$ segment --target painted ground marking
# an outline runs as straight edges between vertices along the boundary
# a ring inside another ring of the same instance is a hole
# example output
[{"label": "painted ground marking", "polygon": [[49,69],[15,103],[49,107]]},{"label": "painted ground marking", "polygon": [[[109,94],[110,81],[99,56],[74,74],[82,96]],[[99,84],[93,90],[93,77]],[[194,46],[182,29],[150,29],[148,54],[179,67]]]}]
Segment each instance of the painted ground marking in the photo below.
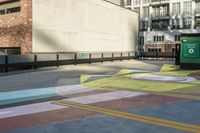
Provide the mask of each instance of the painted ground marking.
[{"label": "painted ground marking", "polygon": [[145,116],[135,114],[119,111],[103,108],[94,106],[81,104],[80,103],[68,102],[63,100],[60,100],[53,102],[54,104],[71,107],[79,109],[85,110],[102,114],[106,115],[113,116],[130,120],[137,121],[150,124],[166,127],[171,128],[177,129],[179,130],[192,132],[199,133],[200,131],[200,126],[196,125],[187,124],[183,123],[170,121],[168,120],[164,120],[156,118]]}]

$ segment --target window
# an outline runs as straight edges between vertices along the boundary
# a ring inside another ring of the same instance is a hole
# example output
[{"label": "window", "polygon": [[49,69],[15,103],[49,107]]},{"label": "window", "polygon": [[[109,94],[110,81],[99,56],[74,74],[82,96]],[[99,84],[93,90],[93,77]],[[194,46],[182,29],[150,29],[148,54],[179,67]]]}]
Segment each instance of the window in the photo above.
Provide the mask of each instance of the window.
[{"label": "window", "polygon": [[15,47],[17,48],[13,48],[11,47],[9,48],[0,48],[0,55],[8,55],[21,54],[21,48]]},{"label": "window", "polygon": [[155,35],[153,40],[154,40],[155,43],[156,41],[156,37]]},{"label": "window", "polygon": [[184,18],[183,21],[183,28],[186,29],[192,28],[191,27],[192,22],[191,18]]},{"label": "window", "polygon": [[20,7],[13,7],[15,8],[11,8],[7,9],[7,14],[13,13],[16,12],[20,12]]},{"label": "window", "polygon": [[134,0],[134,5],[139,5],[140,4],[140,0]]},{"label": "window", "polygon": [[173,3],[173,5],[172,10],[173,14],[180,14],[180,3]]},{"label": "window", "polygon": [[180,36],[179,35],[175,35],[175,42],[179,42],[180,40]]},{"label": "window", "polygon": [[174,53],[175,52],[175,48],[172,48],[172,52]]},{"label": "window", "polygon": [[200,13],[200,2],[196,2],[196,13]]},{"label": "window", "polygon": [[152,26],[151,24],[152,30],[167,30],[169,25],[169,19],[163,19],[161,20],[152,20]]},{"label": "window", "polygon": [[161,36],[154,36],[154,40],[153,38],[154,42],[164,42],[164,40],[165,40],[163,35]]},{"label": "window", "polygon": [[0,15],[11,14],[11,13],[20,12],[21,9],[20,4],[20,0],[15,0],[15,1],[3,3],[4,4],[0,4]]},{"label": "window", "polygon": [[2,15],[6,14],[6,11],[4,10],[0,10],[0,15]]},{"label": "window", "polygon": [[140,37],[140,45],[143,45],[144,43],[144,37]]},{"label": "window", "polygon": [[124,3],[125,6],[130,5],[131,5],[131,0],[125,0]]},{"label": "window", "polygon": [[166,4],[164,7],[163,5],[163,14],[161,15],[166,16],[168,16],[169,13],[167,12],[169,12],[168,7]]},{"label": "window", "polygon": [[160,15],[160,7],[154,7],[153,10],[153,17],[159,17]]},{"label": "window", "polygon": [[143,0],[143,4],[145,4],[149,3],[149,0]]},{"label": "window", "polygon": [[172,21],[173,27],[171,28],[176,29],[180,29],[180,19],[173,19]]},{"label": "window", "polygon": [[195,26],[196,28],[200,28],[200,17],[197,17],[195,20]]},{"label": "window", "polygon": [[159,36],[158,39],[159,37],[158,41],[161,42],[161,38],[163,37]]},{"label": "window", "polygon": [[148,18],[149,16],[149,7],[143,7],[143,18]]},{"label": "window", "polygon": [[162,36],[162,42],[164,42],[165,38],[164,40],[164,36]]},{"label": "window", "polygon": [[148,48],[148,52],[161,52],[162,51],[161,48]]},{"label": "window", "polygon": [[138,7],[139,8],[135,8],[135,11],[140,14],[140,8]]},{"label": "window", "polygon": [[184,6],[183,11],[184,14],[192,14],[192,2],[184,2]]},{"label": "window", "polygon": [[147,30],[149,25],[149,22],[147,21],[142,21],[142,30]]}]

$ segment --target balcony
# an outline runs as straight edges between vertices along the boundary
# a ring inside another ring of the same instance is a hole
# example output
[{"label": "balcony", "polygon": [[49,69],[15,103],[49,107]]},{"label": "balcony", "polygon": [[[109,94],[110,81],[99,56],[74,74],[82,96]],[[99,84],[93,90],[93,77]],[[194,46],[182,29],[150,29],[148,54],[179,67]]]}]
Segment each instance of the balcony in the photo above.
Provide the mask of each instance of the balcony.
[{"label": "balcony", "polygon": [[195,20],[195,29],[199,29],[200,27],[200,17],[196,17]]},{"label": "balcony", "polygon": [[195,16],[200,16],[200,9],[196,10],[195,11]]},{"label": "balcony", "polygon": [[166,14],[158,13],[160,14],[153,14],[151,15],[151,19],[154,19],[152,20],[157,19],[169,19],[169,14],[168,13]]},{"label": "balcony", "polygon": [[153,31],[157,31],[168,30],[169,24],[169,20],[167,19],[163,19],[165,20],[152,20],[152,23],[151,27]]},{"label": "balcony", "polygon": [[124,0],[126,1],[121,1],[120,5],[123,6],[131,6],[131,0]]},{"label": "balcony", "polygon": [[191,29],[191,25],[183,25],[183,28],[181,29]]},{"label": "balcony", "polygon": [[170,28],[173,30],[180,30],[181,29],[180,25],[174,25]]},{"label": "balcony", "polygon": [[152,2],[163,2],[168,1],[170,0],[152,0]]},{"label": "balcony", "polygon": [[151,4],[152,6],[157,5],[165,4],[170,2],[170,0],[152,0]]}]

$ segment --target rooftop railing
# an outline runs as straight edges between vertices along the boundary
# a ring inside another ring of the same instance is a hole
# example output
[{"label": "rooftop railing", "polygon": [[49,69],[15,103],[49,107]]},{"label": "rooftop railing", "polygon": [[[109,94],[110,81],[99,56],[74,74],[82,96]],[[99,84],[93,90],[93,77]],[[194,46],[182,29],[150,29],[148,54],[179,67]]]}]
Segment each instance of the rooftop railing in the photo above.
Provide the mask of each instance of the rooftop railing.
[{"label": "rooftop railing", "polygon": [[58,67],[62,65],[70,65],[75,64],[73,65],[88,63],[90,64],[96,62],[103,62],[107,61],[124,60],[134,59],[136,56],[136,52],[132,51],[123,52],[125,51],[121,52],[90,52],[70,53],[39,53],[24,55],[0,55],[0,72],[6,72],[15,70],[26,69],[36,69],[40,67],[58,66],[56,67]]}]

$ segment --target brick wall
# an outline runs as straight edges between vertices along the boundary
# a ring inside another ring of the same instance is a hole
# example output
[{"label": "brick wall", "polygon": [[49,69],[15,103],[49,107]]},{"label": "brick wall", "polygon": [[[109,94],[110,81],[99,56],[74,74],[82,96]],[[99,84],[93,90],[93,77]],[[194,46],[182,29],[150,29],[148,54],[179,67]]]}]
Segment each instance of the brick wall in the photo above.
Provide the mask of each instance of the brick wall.
[{"label": "brick wall", "polygon": [[[24,54],[31,53],[32,51],[32,0],[21,0],[21,11],[16,13],[8,14],[4,15],[0,15],[0,48],[15,47],[21,47],[21,51],[23,55]],[[0,4],[1,3],[9,0],[0,0]]]}]

